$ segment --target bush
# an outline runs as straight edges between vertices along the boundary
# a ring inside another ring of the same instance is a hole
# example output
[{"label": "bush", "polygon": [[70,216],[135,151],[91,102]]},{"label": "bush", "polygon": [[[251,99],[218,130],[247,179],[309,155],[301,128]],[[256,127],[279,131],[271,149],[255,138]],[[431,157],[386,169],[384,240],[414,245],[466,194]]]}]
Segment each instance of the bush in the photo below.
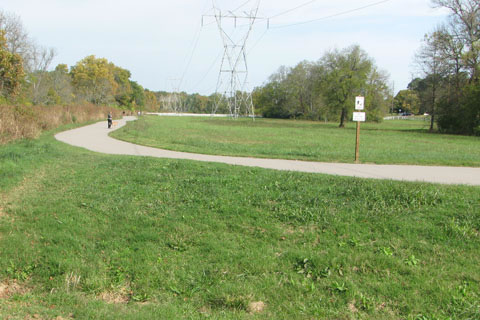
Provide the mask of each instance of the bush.
[{"label": "bush", "polygon": [[454,99],[448,99],[448,97],[439,103],[438,108],[438,124],[440,131],[448,133],[472,135],[480,135],[480,86],[475,84],[464,88],[458,102]]},{"label": "bush", "polygon": [[106,119],[108,112],[111,112],[114,118],[119,118],[122,114],[122,110],[115,109],[111,107],[101,107],[93,105],[61,106],[32,106],[32,107],[21,105],[14,106],[8,105],[0,105],[0,144],[5,144],[12,141],[20,139],[31,139],[36,138],[44,131],[54,129],[62,125],[74,123],[81,123],[89,121],[102,120]]}]

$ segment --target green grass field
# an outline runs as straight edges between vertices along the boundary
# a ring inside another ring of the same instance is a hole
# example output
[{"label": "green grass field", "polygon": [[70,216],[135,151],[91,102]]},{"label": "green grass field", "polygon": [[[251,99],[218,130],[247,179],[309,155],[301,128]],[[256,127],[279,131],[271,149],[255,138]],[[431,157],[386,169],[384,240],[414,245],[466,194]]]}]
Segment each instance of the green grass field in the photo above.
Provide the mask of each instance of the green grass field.
[{"label": "green grass field", "polygon": [[[140,144],[172,150],[208,154],[215,154],[239,156],[247,156],[332,162],[353,162],[355,149],[355,124],[349,123],[345,129],[339,129],[337,124],[305,121],[258,119],[255,122],[249,119],[236,120],[217,118],[170,117],[147,116],[130,123],[125,127],[112,133],[115,138]],[[362,163],[395,164],[443,165],[480,167],[480,138],[428,133],[428,122],[420,121],[386,121],[380,124],[368,123],[362,124],[360,158]]]},{"label": "green grass field", "polygon": [[[36,140],[22,141],[0,147],[0,319],[11,319],[363,319],[480,319],[480,188],[371,180],[275,171],[196,162],[101,155],[56,142],[50,133]],[[254,310],[254,302],[264,307],[259,313]],[[293,130],[298,124],[292,121]]]}]

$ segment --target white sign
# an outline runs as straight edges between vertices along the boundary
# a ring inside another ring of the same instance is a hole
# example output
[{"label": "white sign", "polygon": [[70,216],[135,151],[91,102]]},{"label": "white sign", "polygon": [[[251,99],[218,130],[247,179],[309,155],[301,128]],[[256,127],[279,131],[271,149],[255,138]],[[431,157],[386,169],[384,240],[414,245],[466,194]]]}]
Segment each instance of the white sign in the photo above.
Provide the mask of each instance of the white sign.
[{"label": "white sign", "polygon": [[366,120],[366,113],[364,112],[353,112],[353,121],[360,122],[365,122]]},{"label": "white sign", "polygon": [[359,97],[356,97],[355,110],[364,110],[364,104],[365,98],[361,96],[357,96]]}]

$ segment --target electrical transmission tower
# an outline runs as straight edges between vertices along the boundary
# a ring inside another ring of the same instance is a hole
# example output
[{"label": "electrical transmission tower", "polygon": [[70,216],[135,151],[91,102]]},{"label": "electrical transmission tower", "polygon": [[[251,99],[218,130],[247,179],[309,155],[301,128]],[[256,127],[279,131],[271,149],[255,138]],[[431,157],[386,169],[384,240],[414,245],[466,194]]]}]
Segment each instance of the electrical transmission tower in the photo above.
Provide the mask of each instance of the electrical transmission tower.
[{"label": "electrical transmission tower", "polygon": [[227,106],[232,117],[237,118],[241,114],[249,115],[254,118],[254,108],[251,93],[247,88],[248,72],[246,43],[250,35],[256,20],[263,19],[257,16],[260,0],[254,1],[254,5],[250,11],[245,11],[241,14],[237,14],[233,11],[222,12],[218,7],[215,0],[212,0],[213,6],[214,14],[205,16],[215,18],[223,43],[224,52],[217,82],[216,91],[216,97],[213,113],[216,113],[219,106],[223,104]]},{"label": "electrical transmission tower", "polygon": [[180,79],[169,79],[170,83],[171,81],[172,92],[168,97],[167,104],[167,108],[170,110],[174,111],[175,113],[179,113],[184,111],[182,98],[181,98],[179,90]]}]

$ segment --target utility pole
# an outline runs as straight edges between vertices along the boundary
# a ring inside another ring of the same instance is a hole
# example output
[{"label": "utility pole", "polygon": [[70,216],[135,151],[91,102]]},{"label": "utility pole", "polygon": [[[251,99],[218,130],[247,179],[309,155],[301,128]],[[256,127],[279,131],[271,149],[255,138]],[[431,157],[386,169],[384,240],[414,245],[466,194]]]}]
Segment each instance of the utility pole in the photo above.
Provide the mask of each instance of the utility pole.
[{"label": "utility pole", "polygon": [[233,118],[237,118],[242,113],[254,118],[254,108],[251,93],[247,88],[248,72],[246,44],[256,21],[264,18],[257,17],[260,0],[255,1],[253,8],[248,12],[244,11],[241,15],[231,11],[223,12],[218,7],[215,0],[212,0],[214,13],[213,15],[206,15],[202,17],[202,25],[203,23],[203,17],[210,17],[214,18],[218,27],[223,44],[224,52],[217,82],[216,91],[216,99],[212,113],[216,113],[220,104],[225,103],[228,107],[230,114]]}]

